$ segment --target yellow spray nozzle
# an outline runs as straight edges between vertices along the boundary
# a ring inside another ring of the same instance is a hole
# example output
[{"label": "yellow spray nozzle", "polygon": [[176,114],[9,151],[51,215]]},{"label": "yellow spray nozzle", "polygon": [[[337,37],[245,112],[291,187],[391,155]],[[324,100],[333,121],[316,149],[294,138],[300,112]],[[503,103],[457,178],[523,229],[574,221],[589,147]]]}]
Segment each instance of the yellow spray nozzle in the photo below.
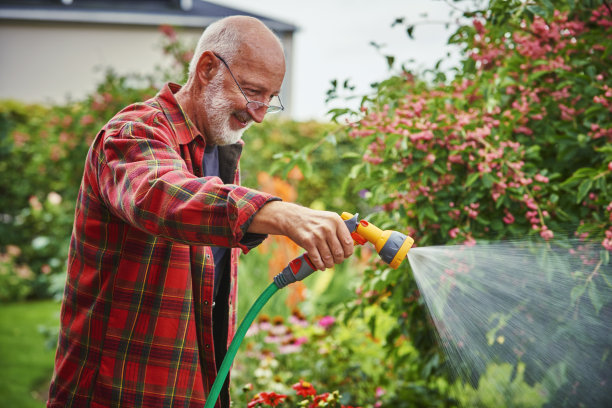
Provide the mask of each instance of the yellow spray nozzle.
[{"label": "yellow spray nozzle", "polygon": [[[357,224],[355,230],[351,232],[356,244],[363,244],[367,241],[371,242],[374,246],[376,251],[384,262],[389,264],[393,269],[397,269],[404,259],[415,241],[412,238],[397,231],[387,230],[384,231],[365,220],[360,220]],[[351,213],[344,212],[341,216],[345,221],[355,217]]]}]

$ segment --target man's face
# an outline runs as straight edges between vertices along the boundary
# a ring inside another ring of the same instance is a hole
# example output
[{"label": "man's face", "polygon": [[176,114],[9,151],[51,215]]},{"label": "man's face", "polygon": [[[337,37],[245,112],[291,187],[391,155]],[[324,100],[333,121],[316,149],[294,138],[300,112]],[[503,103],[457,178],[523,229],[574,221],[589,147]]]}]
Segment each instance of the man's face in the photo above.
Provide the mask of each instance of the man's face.
[{"label": "man's face", "polygon": [[[204,110],[207,118],[206,134],[209,143],[220,145],[232,144],[238,142],[246,129],[252,125],[254,121],[259,123],[263,120],[266,113],[266,108],[254,109],[246,109],[247,101],[226,66],[219,61],[219,69],[206,88],[203,99]],[[284,75],[284,60],[274,63],[264,58],[251,58],[249,64],[238,62],[231,65],[232,72],[249,100],[253,100],[268,103],[273,95],[278,95]],[[241,61],[249,61],[250,56],[248,52],[241,56]],[[258,63],[252,62],[255,60],[263,61]]]},{"label": "man's face", "polygon": [[204,96],[204,108],[207,114],[208,120],[208,129],[207,133],[210,143],[217,145],[224,145],[237,143],[241,138],[245,130],[253,124],[251,117],[246,109],[246,105],[241,109],[236,109],[234,101],[224,94],[224,82],[223,73],[219,72],[209,84],[209,86]]}]

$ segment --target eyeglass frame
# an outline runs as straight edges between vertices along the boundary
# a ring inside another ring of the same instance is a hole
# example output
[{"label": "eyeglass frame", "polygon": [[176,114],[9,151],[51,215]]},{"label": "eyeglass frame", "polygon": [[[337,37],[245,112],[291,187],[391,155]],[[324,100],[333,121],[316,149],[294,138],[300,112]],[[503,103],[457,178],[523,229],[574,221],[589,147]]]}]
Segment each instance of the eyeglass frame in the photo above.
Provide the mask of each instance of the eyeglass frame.
[{"label": "eyeglass frame", "polygon": [[[234,75],[233,74],[228,64],[222,57],[217,54],[213,52],[213,55],[219,59],[225,66],[244,97],[246,101],[246,108],[249,109],[257,110],[265,106],[267,108],[265,113],[277,113],[285,110],[280,97],[280,95],[276,95],[281,106],[273,105],[269,105],[263,102],[258,101],[250,100],[245,93]],[[252,108],[253,103],[256,107]],[[251,107],[248,105],[251,104]]]}]

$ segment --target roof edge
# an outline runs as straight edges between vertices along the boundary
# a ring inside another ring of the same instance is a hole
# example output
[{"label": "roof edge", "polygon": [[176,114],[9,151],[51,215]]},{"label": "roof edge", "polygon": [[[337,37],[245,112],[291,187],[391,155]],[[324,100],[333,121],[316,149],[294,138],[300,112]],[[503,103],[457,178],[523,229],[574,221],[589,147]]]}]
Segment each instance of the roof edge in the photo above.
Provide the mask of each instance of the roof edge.
[{"label": "roof edge", "polygon": [[[189,16],[167,14],[163,15],[156,13],[132,12],[98,11],[94,13],[76,10],[58,10],[15,8],[0,8],[0,20],[52,22],[92,23],[97,24],[118,24],[148,26],[157,26],[165,24],[182,27],[195,28],[203,28],[223,17]],[[261,16],[256,16],[272,30],[280,32],[295,32],[297,28],[289,24],[275,21]],[[251,14],[242,13],[246,16]]]}]

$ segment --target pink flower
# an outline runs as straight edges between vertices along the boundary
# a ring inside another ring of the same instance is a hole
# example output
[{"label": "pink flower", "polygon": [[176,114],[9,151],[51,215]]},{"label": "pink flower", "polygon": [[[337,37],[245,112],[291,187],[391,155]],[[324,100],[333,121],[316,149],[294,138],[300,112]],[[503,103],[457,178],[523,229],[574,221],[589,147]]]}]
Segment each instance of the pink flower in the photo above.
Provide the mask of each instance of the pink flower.
[{"label": "pink flower", "polygon": [[515,222],[515,218],[514,217],[510,212],[506,211],[505,216],[504,218],[503,216],[503,221],[507,224],[511,224]]},{"label": "pink flower", "polygon": [[455,227],[449,231],[449,236],[454,239],[456,238],[459,232],[459,228]]},{"label": "pink flower", "polygon": [[335,323],[335,318],[332,316],[325,316],[319,320],[318,324],[325,329],[329,328],[331,326]]},{"label": "pink flower", "polygon": [[485,30],[483,25],[482,22],[476,19],[474,19],[473,22],[474,27],[477,33],[479,34],[483,34]]},{"label": "pink flower", "polygon": [[550,230],[548,228],[546,225],[543,225],[540,233],[541,237],[547,241],[553,238],[554,237],[554,233]]},{"label": "pink flower", "polygon": [[160,32],[167,37],[172,41],[173,41],[177,38],[176,32],[172,26],[165,24],[164,24],[159,27]]},{"label": "pink flower", "polygon": [[612,252],[612,239],[610,238],[605,238],[602,242],[602,246],[607,250]]},{"label": "pink flower", "polygon": [[86,126],[94,122],[95,121],[94,117],[90,114],[85,114],[81,119],[81,124],[84,126]]},{"label": "pink flower", "polygon": [[477,245],[476,244],[476,240],[472,237],[468,235],[466,238],[466,239],[463,244],[464,245],[469,247]]}]

